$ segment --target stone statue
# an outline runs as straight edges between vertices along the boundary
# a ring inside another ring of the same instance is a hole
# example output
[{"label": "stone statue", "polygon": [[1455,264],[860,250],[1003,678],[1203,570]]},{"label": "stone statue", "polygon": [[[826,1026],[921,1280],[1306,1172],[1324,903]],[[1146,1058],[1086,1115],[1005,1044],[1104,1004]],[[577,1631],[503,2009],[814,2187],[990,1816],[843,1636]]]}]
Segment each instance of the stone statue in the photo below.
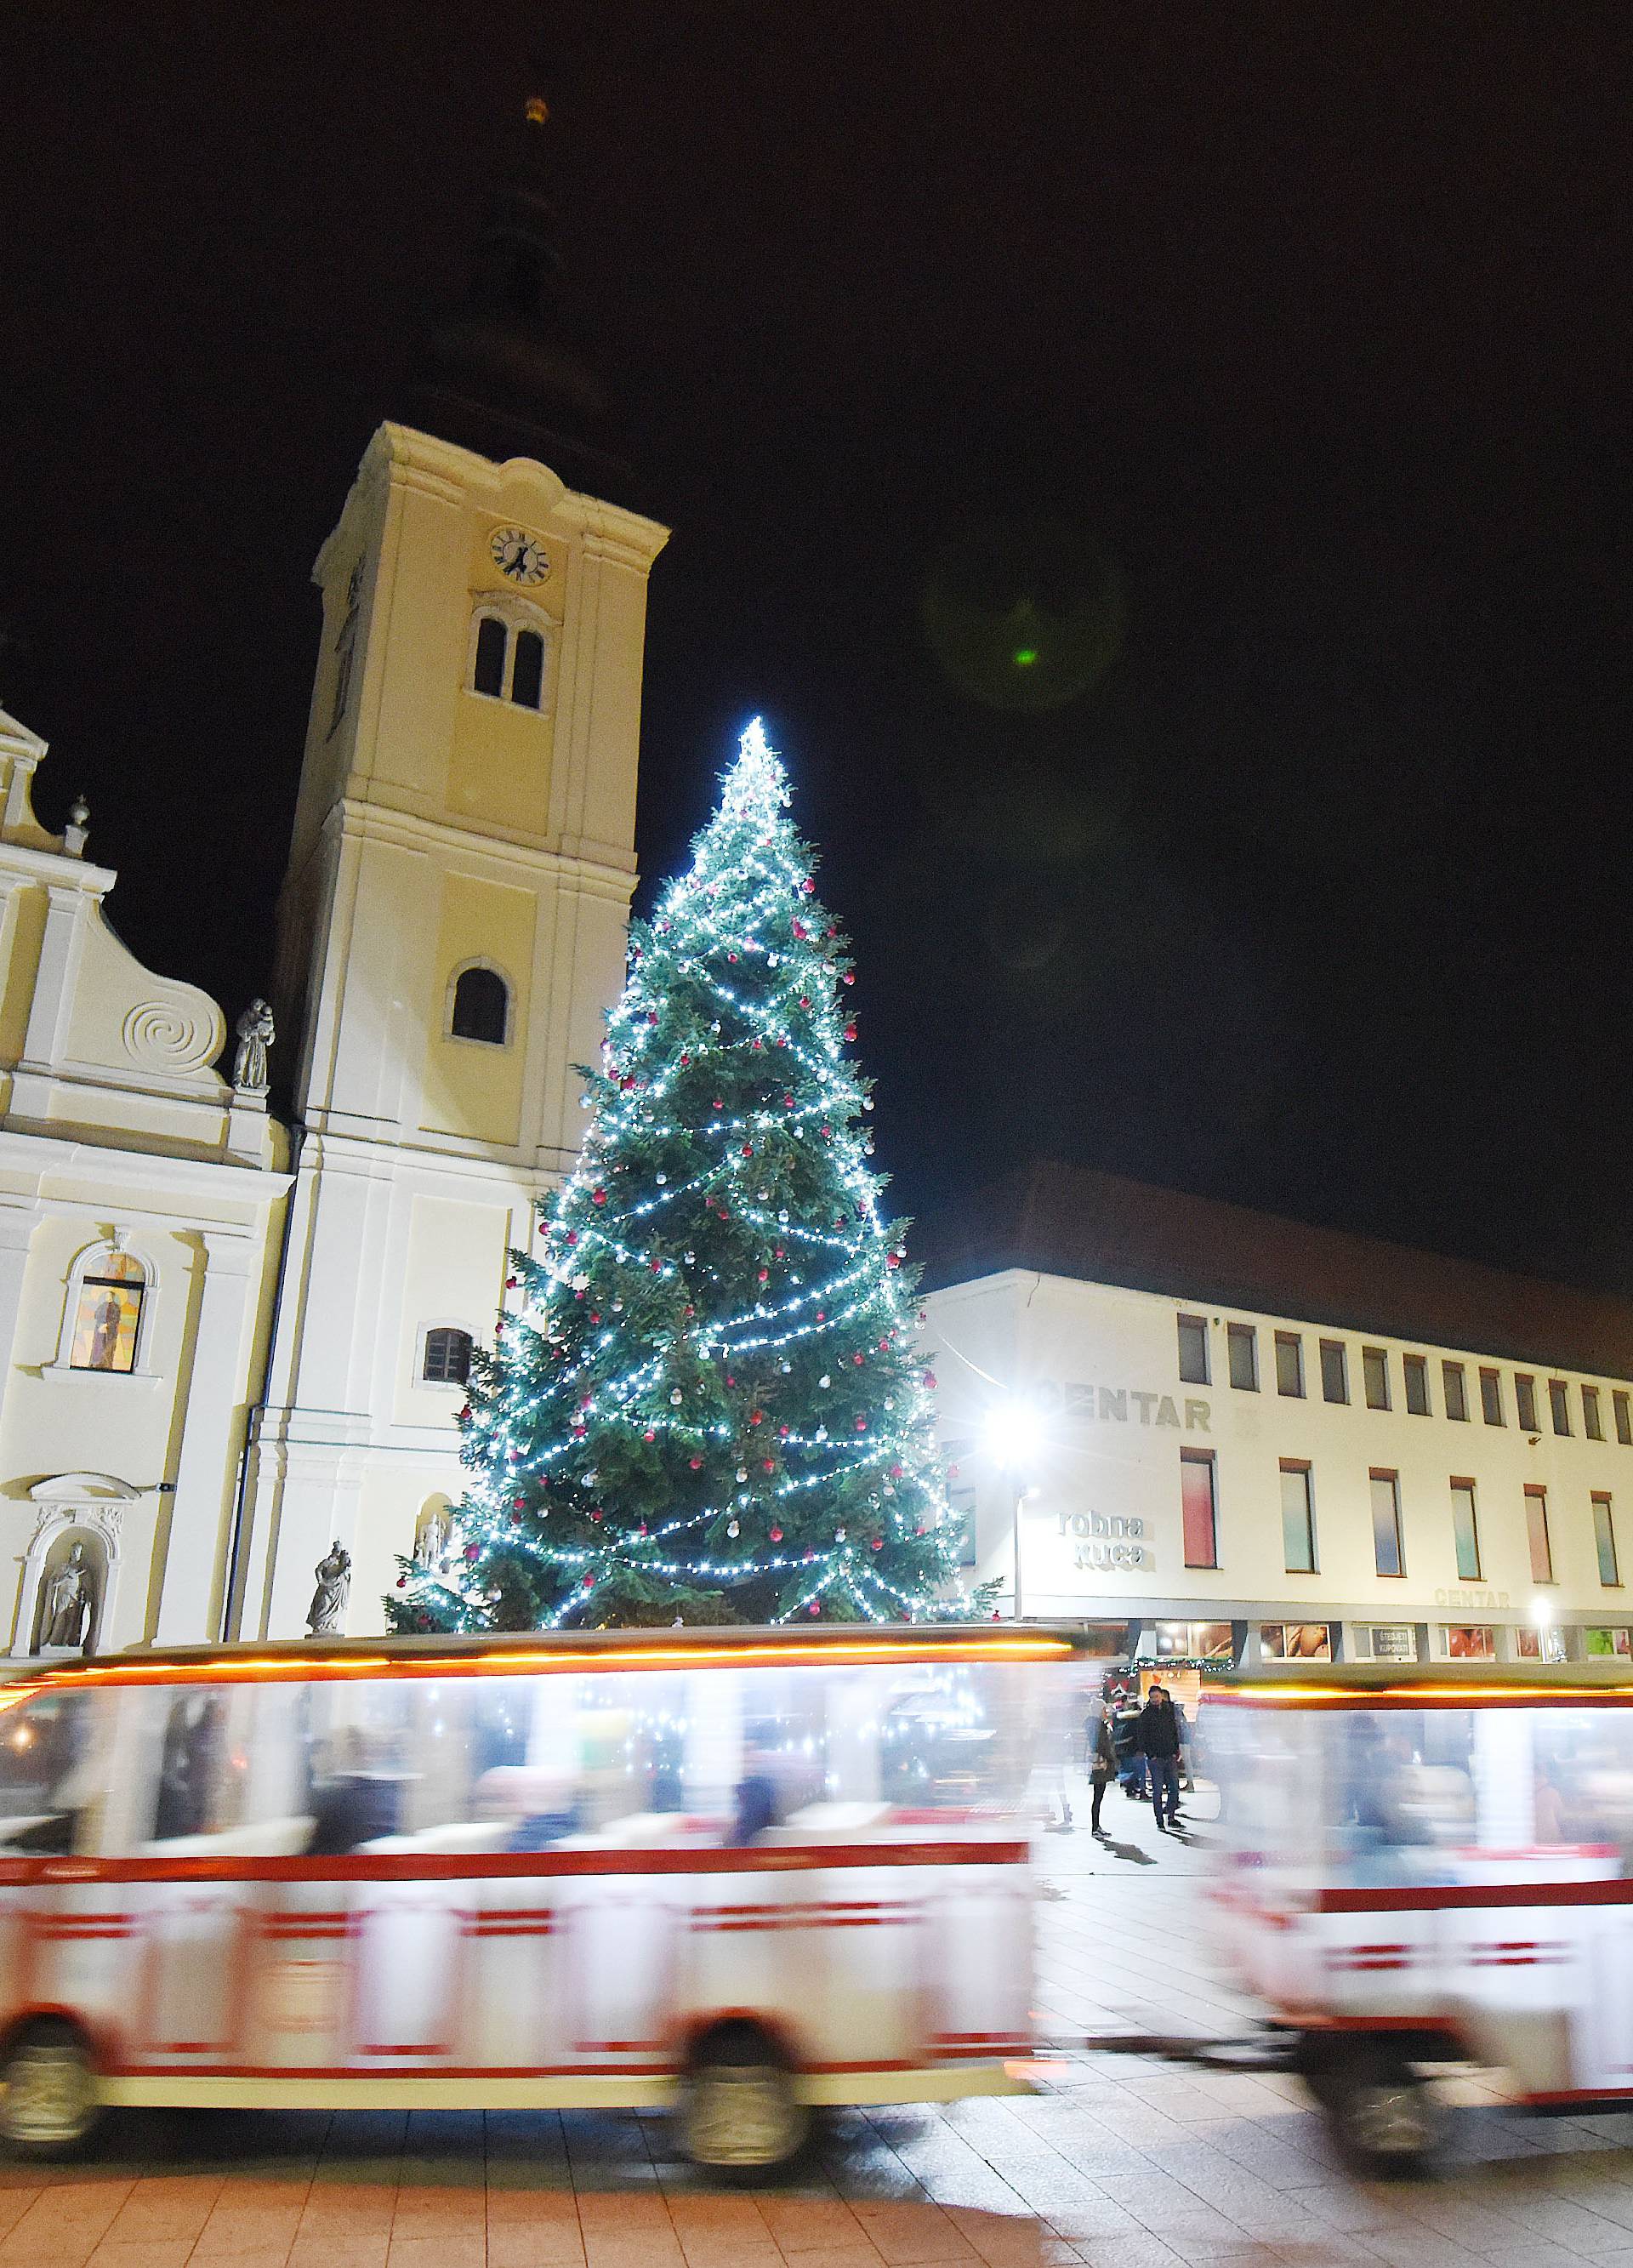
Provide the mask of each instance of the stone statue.
[{"label": "stone statue", "polygon": [[450,1507],[445,1501],[437,1499],[425,1508],[418,1524],[415,1556],[419,1564],[427,1569],[439,1571],[445,1567],[452,1544],[452,1520]]},{"label": "stone statue", "polygon": [[235,1026],[239,1042],[232,1081],[236,1093],[263,1096],[268,1089],[268,1050],[276,1038],[271,1009],[263,998],[254,998]]},{"label": "stone statue", "polygon": [[48,1591],[41,1644],[53,1648],[80,1649],[88,1635],[94,1597],[92,1572],[85,1564],[84,1544],[75,1541],[66,1559],[51,1580]]},{"label": "stone statue", "polygon": [[313,1569],[318,1582],[307,1616],[308,1635],[338,1635],[349,1594],[351,1563],[350,1557],[335,1539],[327,1555]]}]

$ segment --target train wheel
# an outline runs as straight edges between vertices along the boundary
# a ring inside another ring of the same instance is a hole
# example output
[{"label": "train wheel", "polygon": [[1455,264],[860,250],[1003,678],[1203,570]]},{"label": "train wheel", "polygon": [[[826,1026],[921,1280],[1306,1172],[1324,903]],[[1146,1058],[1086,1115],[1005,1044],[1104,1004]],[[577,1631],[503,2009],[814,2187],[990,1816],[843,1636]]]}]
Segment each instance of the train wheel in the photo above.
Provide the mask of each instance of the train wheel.
[{"label": "train wheel", "polygon": [[1382,2178],[1401,2178],[1428,2170],[1441,2139],[1441,2117],[1428,2083],[1399,2055],[1384,2050],[1356,2054],[1342,2066],[1328,2066],[1308,2081],[1325,2113],[1339,2152],[1355,2170]]},{"label": "train wheel", "polygon": [[733,2024],[703,2038],[694,2058],[680,2113],[684,2148],[695,2163],[733,2177],[748,2178],[784,2167],[798,2155],[809,2132],[809,2112],[794,2093],[792,2075],[767,2037],[748,2024]]},{"label": "train wheel", "polygon": [[68,2022],[47,2021],[30,2026],[13,2039],[0,2065],[0,2138],[16,2156],[47,2160],[71,2156],[85,2144],[100,2117],[95,2078],[85,2038]]}]

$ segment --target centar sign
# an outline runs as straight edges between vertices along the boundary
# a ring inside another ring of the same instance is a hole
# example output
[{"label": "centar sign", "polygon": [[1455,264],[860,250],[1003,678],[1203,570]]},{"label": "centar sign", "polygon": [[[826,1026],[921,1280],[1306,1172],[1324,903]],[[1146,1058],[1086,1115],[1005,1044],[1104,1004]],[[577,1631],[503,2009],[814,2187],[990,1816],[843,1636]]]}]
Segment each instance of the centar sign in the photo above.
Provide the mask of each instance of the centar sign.
[{"label": "centar sign", "polygon": [[1084,1423],[1133,1423],[1203,1432],[1210,1432],[1210,1406],[1206,1399],[1186,1397],[1182,1421],[1175,1398],[1164,1393],[1122,1387],[1114,1388],[1085,1382],[1041,1380],[1035,1389],[1039,1398],[1055,1403],[1066,1421]]}]

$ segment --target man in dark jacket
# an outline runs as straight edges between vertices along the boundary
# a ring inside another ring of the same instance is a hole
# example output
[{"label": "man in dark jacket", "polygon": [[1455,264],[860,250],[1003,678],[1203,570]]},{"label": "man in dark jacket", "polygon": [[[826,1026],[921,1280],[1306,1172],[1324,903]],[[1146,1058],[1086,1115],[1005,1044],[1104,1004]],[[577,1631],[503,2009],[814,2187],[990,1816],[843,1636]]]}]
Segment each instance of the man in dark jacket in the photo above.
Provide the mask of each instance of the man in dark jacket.
[{"label": "man in dark jacket", "polygon": [[1152,1806],[1158,1831],[1165,1832],[1178,1821],[1179,1761],[1184,1736],[1184,1719],[1162,1686],[1153,1682],[1135,1729],[1135,1748],[1145,1756],[1151,1784]]}]

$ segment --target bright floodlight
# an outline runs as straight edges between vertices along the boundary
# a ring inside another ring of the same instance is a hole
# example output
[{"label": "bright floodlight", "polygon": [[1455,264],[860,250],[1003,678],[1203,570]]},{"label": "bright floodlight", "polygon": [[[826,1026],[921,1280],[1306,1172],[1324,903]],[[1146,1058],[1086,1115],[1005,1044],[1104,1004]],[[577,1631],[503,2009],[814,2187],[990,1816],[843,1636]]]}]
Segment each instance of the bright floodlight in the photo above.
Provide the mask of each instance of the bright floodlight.
[{"label": "bright floodlight", "polygon": [[1539,1597],[1534,1601],[1532,1610],[1533,1620],[1540,1626],[1545,1627],[1551,1624],[1552,1618],[1551,1602],[1544,1598]]},{"label": "bright floodlight", "polygon": [[1017,1396],[999,1403],[991,1407],[986,1418],[986,1438],[989,1452],[999,1465],[1012,1471],[1026,1466],[1042,1444],[1043,1432],[1041,1418],[1034,1406]]}]

